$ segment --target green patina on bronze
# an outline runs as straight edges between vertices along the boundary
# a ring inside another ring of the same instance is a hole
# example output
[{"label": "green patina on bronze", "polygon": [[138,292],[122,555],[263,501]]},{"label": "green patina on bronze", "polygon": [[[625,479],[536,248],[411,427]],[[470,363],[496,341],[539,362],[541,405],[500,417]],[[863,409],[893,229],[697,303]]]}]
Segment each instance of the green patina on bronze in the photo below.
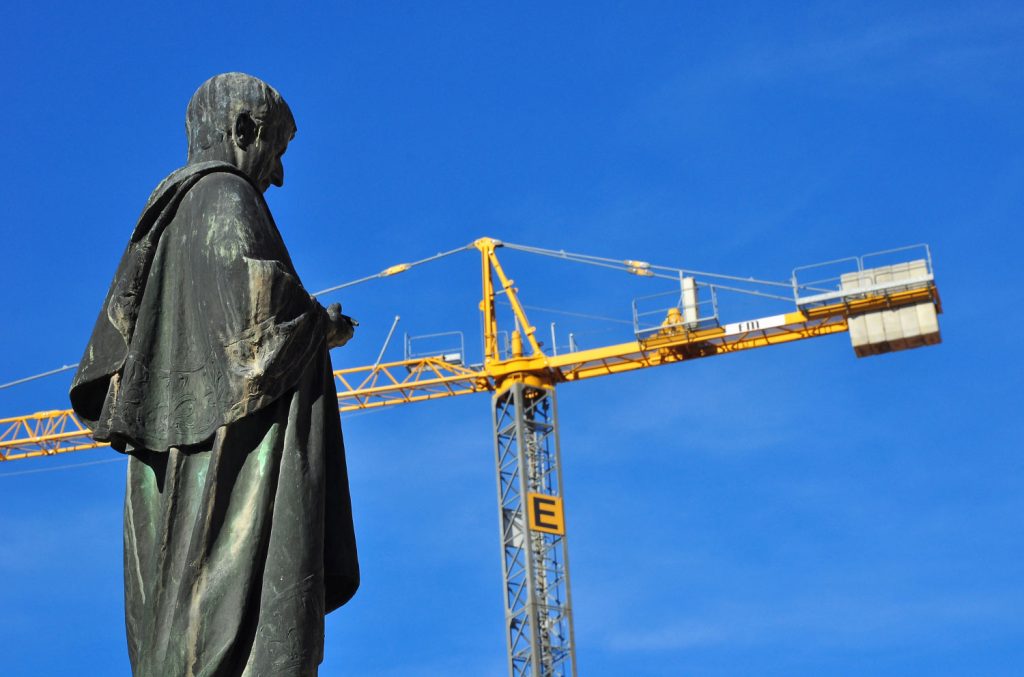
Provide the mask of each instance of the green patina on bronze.
[{"label": "green patina on bronze", "polygon": [[323,657],[323,616],[354,595],[359,579],[345,458],[329,351],[352,336],[352,322],[335,306],[325,310],[304,289],[261,193],[270,185],[284,182],[280,159],[295,129],[291,114],[277,92],[257,79],[235,73],[215,77],[201,87],[188,107],[189,164],[164,180],[148,200],[116,273],[70,393],[74,408],[99,439],[130,455],[124,517],[126,623],[131,664],[135,676],[314,675]]}]

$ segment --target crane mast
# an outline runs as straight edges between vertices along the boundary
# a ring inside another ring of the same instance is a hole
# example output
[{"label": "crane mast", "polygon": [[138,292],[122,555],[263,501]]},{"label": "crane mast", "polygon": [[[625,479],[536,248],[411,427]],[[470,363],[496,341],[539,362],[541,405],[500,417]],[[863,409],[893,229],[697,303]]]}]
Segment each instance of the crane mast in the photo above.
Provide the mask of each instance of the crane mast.
[{"label": "crane mast", "polygon": [[537,675],[567,677],[577,675],[565,521],[562,506],[562,475],[554,389],[514,382],[492,398],[505,613],[505,628],[509,675]]},{"label": "crane mast", "polygon": [[[482,277],[483,363],[467,366],[462,356],[431,355],[334,371],[341,412],[379,408],[482,392],[491,393],[503,585],[505,636],[510,677],[577,677],[564,493],[555,391],[558,384],[847,332],[859,357],[939,343],[937,313],[942,312],[928,248],[924,245],[874,254],[901,256],[916,248],[922,255],[888,265],[868,265],[869,257],[857,257],[794,269],[790,283],[760,283],[791,289],[794,311],[725,324],[719,322],[715,289],[759,280],[693,273],[630,260],[620,261],[508,244],[492,238],[480,238],[467,246],[409,264],[399,264],[351,284],[400,273],[422,263],[470,249],[479,251]],[[544,354],[515,287],[498,260],[497,249],[502,247],[620,270],[634,275],[678,280],[679,295],[654,325],[643,326],[634,302],[634,341],[557,354]],[[0,419],[0,462],[102,447],[71,410],[56,410]],[[497,296],[506,299],[515,322],[504,354],[499,343]],[[699,284],[711,292],[711,312],[702,314],[696,294]],[[846,270],[837,275],[821,271],[837,264]],[[731,290],[779,299],[771,294],[735,288]],[[715,284],[697,281],[698,275],[718,279]]]},{"label": "crane mast", "polygon": [[[541,349],[511,280],[506,275],[494,251],[500,243],[490,238],[482,238],[473,244],[481,252],[485,349],[484,366],[500,374],[492,401],[505,614],[505,631],[509,676],[576,677],[577,673],[563,498],[554,373]],[[496,276],[517,320],[511,335],[510,358],[502,370],[494,370],[500,359],[495,301]],[[524,355],[524,336],[531,353],[528,360]]]}]

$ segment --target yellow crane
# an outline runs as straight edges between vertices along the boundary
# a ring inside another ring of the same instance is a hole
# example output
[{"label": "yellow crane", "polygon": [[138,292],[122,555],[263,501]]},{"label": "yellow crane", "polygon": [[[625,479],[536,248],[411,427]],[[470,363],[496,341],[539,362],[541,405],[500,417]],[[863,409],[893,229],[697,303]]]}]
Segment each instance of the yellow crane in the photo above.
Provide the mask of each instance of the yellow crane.
[{"label": "yellow crane", "polygon": [[[502,550],[506,640],[510,676],[576,676],[576,663],[555,394],[558,384],[844,332],[848,332],[858,357],[940,343],[937,314],[942,312],[928,247],[921,245],[796,268],[787,283],[697,272],[631,260],[618,260],[506,243],[492,238],[481,238],[468,245],[415,262],[394,265],[373,276],[325,290],[321,294],[378,278],[388,277],[458,252],[475,250],[480,254],[482,291],[479,307],[483,318],[483,361],[468,365],[463,350],[420,356],[406,354],[403,360],[335,370],[340,411],[365,410],[481,392],[491,392]],[[498,250],[504,248],[673,282],[667,306],[648,310],[634,300],[633,321],[634,340],[583,350],[571,345],[569,352],[544,351],[515,286],[498,259]],[[54,410],[0,420],[0,462],[58,454],[103,446],[96,442],[71,410]],[[722,324],[719,317],[717,295],[722,289],[792,302],[785,313]],[[514,327],[502,345],[497,309],[501,298],[510,307]]]}]

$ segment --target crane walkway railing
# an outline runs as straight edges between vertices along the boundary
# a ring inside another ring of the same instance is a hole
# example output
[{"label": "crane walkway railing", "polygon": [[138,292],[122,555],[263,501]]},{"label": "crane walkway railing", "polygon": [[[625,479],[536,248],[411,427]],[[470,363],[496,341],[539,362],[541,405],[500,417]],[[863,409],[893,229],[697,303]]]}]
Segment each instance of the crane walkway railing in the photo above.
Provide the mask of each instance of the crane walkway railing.
[{"label": "crane walkway railing", "polygon": [[[676,284],[701,276],[715,281],[697,281],[694,286],[711,287],[711,300],[700,301],[679,291],[671,292],[680,299],[660,324],[636,332],[636,340],[588,349],[546,354],[538,349],[527,354],[499,351],[479,364],[468,364],[461,334],[447,334],[458,337],[458,360],[451,349],[435,355],[415,355],[407,339],[405,360],[341,369],[334,372],[340,412],[380,408],[502,389],[505,383],[528,375],[550,384],[568,382],[849,331],[851,320],[925,303],[942,312],[926,245],[920,261],[900,264],[916,274],[881,275],[879,280],[866,264],[883,255],[905,254],[910,248],[796,268],[789,283],[766,282],[749,278],[701,273],[630,260],[621,261],[499,243],[493,245],[651,277],[670,279]],[[0,461],[38,457],[105,446],[91,439],[89,430],[71,410],[54,410],[0,420]],[[734,286],[739,283],[791,288],[797,311],[720,325],[716,290],[724,289],[787,301],[787,297]],[[319,292],[324,293],[395,273],[472,248],[472,244],[409,264],[394,265],[381,273]],[[801,279],[809,272],[836,265],[846,268],[838,275],[807,281]],[[640,315],[634,306],[634,327],[640,327]],[[9,386],[31,380],[43,374],[12,382]],[[67,371],[72,364],[46,374]],[[700,311],[704,304],[710,305],[710,312]],[[447,338],[444,334],[419,338]]]}]

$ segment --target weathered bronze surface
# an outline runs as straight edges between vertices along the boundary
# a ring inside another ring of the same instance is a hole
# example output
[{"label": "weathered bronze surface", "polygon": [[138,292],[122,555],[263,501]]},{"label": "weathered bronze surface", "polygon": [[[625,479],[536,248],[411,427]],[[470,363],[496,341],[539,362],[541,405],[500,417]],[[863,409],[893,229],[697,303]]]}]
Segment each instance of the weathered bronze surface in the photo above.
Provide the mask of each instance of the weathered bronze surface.
[{"label": "weathered bronze surface", "polygon": [[262,194],[271,185],[283,185],[282,156],[296,130],[292,114],[278,93],[262,81],[238,72],[211,77],[194,95],[187,109],[188,164],[167,177],[151,195],[125,250],[71,388],[72,405],[97,438],[130,455],[124,515],[125,608],[129,655],[134,675],[144,677],[253,675],[270,677],[315,675],[323,656],[324,615],[351,599],[359,580],[344,449],[328,349],[348,342],[354,326],[336,304],[326,310],[304,290]]}]

